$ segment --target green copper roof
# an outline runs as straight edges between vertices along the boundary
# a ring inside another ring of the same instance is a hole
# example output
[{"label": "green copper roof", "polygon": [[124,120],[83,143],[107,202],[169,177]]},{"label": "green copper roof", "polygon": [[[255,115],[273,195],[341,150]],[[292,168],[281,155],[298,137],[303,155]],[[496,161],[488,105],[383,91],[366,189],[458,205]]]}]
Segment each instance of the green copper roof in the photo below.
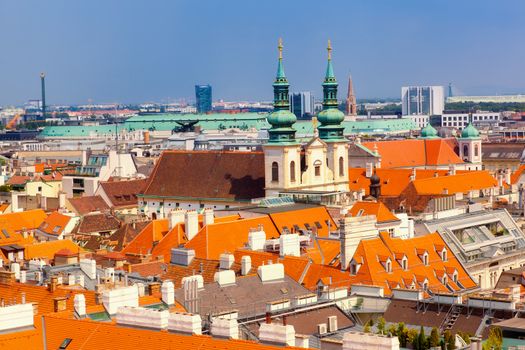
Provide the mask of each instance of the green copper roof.
[{"label": "green copper roof", "polygon": [[480,135],[478,130],[471,124],[473,123],[469,123],[466,128],[464,128],[461,134],[461,138],[479,138]]},{"label": "green copper roof", "polygon": [[285,75],[282,60],[282,41],[279,39],[278,51],[279,49],[279,55],[276,79],[273,84],[274,96],[274,110],[268,117],[268,123],[272,126],[269,130],[269,142],[272,143],[295,142],[295,130],[293,126],[297,119],[295,115],[290,111],[289,98],[289,84]]},{"label": "green copper roof", "polygon": [[439,138],[437,130],[429,123],[421,130],[421,137],[426,139],[435,138]]},{"label": "green copper roof", "polygon": [[333,141],[344,140],[344,128],[341,124],[344,120],[344,114],[338,109],[337,92],[338,85],[335,77],[331,57],[331,49],[332,51],[330,40],[328,43],[328,59],[326,72],[324,81],[322,85],[323,87],[323,110],[318,114],[317,118],[321,125],[318,128],[320,138],[327,141]]}]

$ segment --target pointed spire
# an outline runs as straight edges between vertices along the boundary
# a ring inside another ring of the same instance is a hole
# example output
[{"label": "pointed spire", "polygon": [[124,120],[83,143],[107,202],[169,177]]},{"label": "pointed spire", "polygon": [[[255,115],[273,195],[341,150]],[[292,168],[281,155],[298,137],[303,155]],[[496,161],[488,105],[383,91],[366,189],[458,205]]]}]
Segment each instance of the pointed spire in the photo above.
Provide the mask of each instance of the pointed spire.
[{"label": "pointed spire", "polygon": [[332,63],[332,59],[331,54],[332,50],[331,43],[330,38],[328,41],[327,51],[328,53],[328,57],[327,62],[328,60],[325,78],[325,81],[328,81],[333,79],[335,82],[335,77],[333,68]]},{"label": "pointed spire", "polygon": [[286,79],[282,62],[283,57],[282,54],[283,49],[282,38],[279,38],[278,45],[278,50],[279,54],[278,59],[278,66],[276,78],[279,79]]},{"label": "pointed spire", "polygon": [[347,102],[346,110],[346,114],[352,116],[358,115],[357,114],[357,107],[355,93],[354,95],[353,83],[351,75],[349,76],[348,85],[348,89],[346,102]]},{"label": "pointed spire", "polygon": [[318,119],[321,124],[319,127],[319,134],[321,139],[336,141],[344,140],[343,132],[344,128],[341,124],[344,119],[344,113],[338,110],[337,92],[338,84],[334,72],[332,64],[332,50],[331,41],[328,39],[327,53],[328,51],[327,63],[327,67],[324,81],[322,85],[323,87],[323,110],[318,115]]},{"label": "pointed spire", "polygon": [[282,61],[283,61],[282,51],[283,49],[282,39],[280,37],[278,44],[278,63],[276,79],[273,84],[274,96],[274,109],[267,119],[271,126],[269,130],[269,142],[274,143],[291,143],[295,142],[295,129],[292,127],[296,120],[296,116],[290,112],[289,95],[289,84],[285,75]]}]

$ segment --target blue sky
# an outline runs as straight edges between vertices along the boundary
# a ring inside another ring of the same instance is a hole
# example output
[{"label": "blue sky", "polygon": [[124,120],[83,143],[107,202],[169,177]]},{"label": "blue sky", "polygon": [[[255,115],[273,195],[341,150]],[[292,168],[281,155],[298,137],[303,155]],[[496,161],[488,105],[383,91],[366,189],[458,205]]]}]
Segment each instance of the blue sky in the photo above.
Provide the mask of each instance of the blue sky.
[{"label": "blue sky", "polygon": [[237,100],[268,100],[272,98],[271,84],[275,74],[277,38],[283,36],[285,48],[285,69],[293,91],[312,91],[319,97],[325,67],[327,38],[332,40],[335,71],[341,86],[340,97],[346,94],[347,77],[351,72],[358,98],[383,97],[399,97],[402,84],[446,84],[451,81],[459,94],[495,94],[525,92],[525,1],[519,0],[424,0],[360,0],[302,1],[268,0],[261,1],[237,0],[166,1],[102,0],[76,1],[0,0],[0,104],[18,104],[39,96],[39,71],[47,73],[47,99],[50,104],[100,102],[164,102],[181,98],[192,99],[196,82],[213,84],[214,99]]}]

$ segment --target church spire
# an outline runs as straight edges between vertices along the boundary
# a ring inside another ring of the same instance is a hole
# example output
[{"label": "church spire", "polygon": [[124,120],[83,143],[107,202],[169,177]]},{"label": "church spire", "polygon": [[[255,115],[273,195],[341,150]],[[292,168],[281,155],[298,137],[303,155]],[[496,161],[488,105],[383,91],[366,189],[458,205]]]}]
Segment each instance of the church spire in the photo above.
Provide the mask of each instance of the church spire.
[{"label": "church spire", "polygon": [[269,142],[273,143],[277,142],[281,143],[286,142],[295,142],[295,129],[292,127],[296,120],[296,116],[290,112],[289,95],[289,84],[284,72],[282,51],[283,51],[282,39],[279,39],[278,48],[278,64],[276,78],[273,84],[274,94],[274,109],[267,119],[271,126],[269,130]]},{"label": "church spire", "polygon": [[348,81],[348,89],[346,103],[346,114],[352,116],[356,116],[357,114],[357,107],[355,93],[354,95],[353,83],[351,75],[350,74]]},{"label": "church spire", "polygon": [[327,63],[327,67],[324,81],[322,85],[323,87],[323,110],[318,115],[318,119],[321,124],[319,127],[319,132],[320,138],[326,141],[337,141],[345,139],[343,135],[344,127],[340,124],[344,119],[344,114],[338,109],[337,92],[338,84],[334,72],[332,62],[332,50],[331,41],[328,39],[327,53],[328,51]]}]

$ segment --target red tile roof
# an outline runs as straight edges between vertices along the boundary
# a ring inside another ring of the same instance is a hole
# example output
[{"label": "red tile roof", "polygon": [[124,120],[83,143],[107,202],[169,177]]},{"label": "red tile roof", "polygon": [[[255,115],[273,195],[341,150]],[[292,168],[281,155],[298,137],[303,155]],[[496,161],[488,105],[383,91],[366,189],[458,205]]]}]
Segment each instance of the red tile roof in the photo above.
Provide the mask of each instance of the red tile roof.
[{"label": "red tile roof", "polygon": [[395,140],[383,141],[365,142],[361,144],[373,152],[377,146],[377,150],[381,157],[381,168],[397,168],[408,167],[431,166],[455,164],[462,164],[463,162],[455,152],[450,141],[443,139],[406,139],[402,140]]},{"label": "red tile roof", "polygon": [[360,202],[356,202],[349,211],[348,214],[352,216],[359,216],[372,215],[376,216],[378,223],[401,221],[381,202],[365,201]]},{"label": "red tile roof", "polygon": [[101,196],[85,196],[87,197],[69,198],[68,200],[75,210],[79,215],[83,215],[91,213],[91,212],[100,211],[100,212],[109,211],[110,208]]},{"label": "red tile roof", "polygon": [[411,183],[419,195],[440,195],[444,194],[445,190],[450,194],[461,193],[466,193],[473,190],[489,189],[497,186],[497,180],[487,171],[472,171],[454,175],[423,179],[417,179]]},{"label": "red tile roof", "polygon": [[65,228],[72,218],[71,216],[64,215],[56,211],[55,211],[50,214],[38,228],[41,231],[47,234],[51,235],[58,236],[63,233]]},{"label": "red tile roof", "polygon": [[234,201],[247,201],[253,198],[263,197],[265,184],[264,177],[264,155],[260,152],[234,152],[212,151],[201,152],[197,151],[164,151],[157,162],[144,191],[145,196],[179,197],[186,198],[223,199]]},{"label": "red tile roof", "polygon": [[147,179],[136,179],[134,180],[111,181],[105,182],[100,182],[100,187],[104,192],[107,196],[111,203],[113,208],[120,208],[133,206],[137,206],[138,202],[137,195],[143,191],[146,185]]}]

